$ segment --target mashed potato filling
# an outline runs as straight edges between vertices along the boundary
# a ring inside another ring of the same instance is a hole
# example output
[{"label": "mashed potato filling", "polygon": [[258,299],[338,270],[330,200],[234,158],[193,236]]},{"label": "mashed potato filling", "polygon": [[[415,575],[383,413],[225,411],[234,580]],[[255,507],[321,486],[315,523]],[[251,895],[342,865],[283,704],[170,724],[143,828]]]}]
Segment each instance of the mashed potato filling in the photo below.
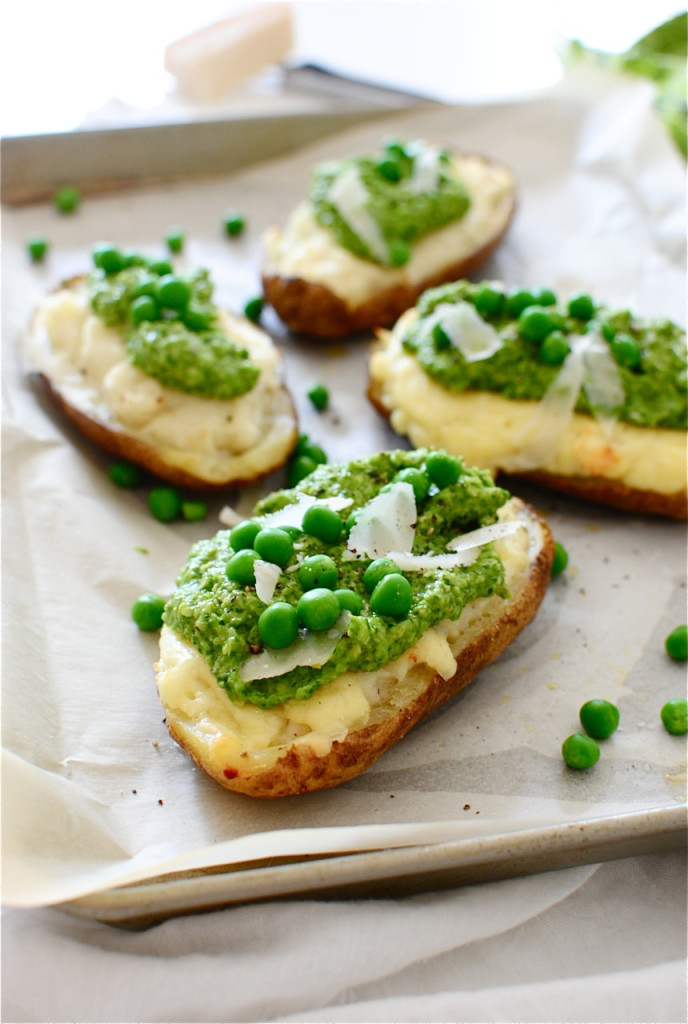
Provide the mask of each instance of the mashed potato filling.
[{"label": "mashed potato filling", "polygon": [[[266,770],[293,746],[306,745],[318,756],[327,756],[334,742],[344,740],[350,733],[383,720],[422,693],[435,673],[449,680],[455,673],[459,652],[498,619],[508,607],[508,601],[496,596],[478,599],[465,607],[457,621],[445,620],[429,630],[404,654],[375,672],[349,671],[319,688],[308,700],[293,700],[272,709],[235,705],[217,683],[204,657],[164,625],[160,640],[160,658],[156,667],[158,691],[170,730],[212,775],[232,771],[244,777]],[[516,595],[528,577],[531,566],[543,544],[543,535],[538,522],[525,518],[523,528],[494,543],[504,563],[507,588]],[[522,502],[512,498],[499,512],[500,521],[522,519]]]},{"label": "mashed potato filling", "polygon": [[396,432],[409,438],[414,446],[435,446],[463,456],[467,462],[493,472],[523,472],[535,469],[557,475],[603,477],[635,489],[673,495],[686,489],[686,433],[680,430],[640,427],[617,421],[600,423],[589,415],[572,412],[564,424],[559,417],[548,422],[540,403],[509,399],[492,392],[455,392],[444,388],[425,373],[414,356],[403,349],[402,338],[405,324],[402,320],[392,332],[382,332],[370,358],[370,379],[379,392],[382,405],[390,412],[390,424]]},{"label": "mashed potato filling", "polygon": [[109,327],[91,311],[84,283],[75,283],[47,296],[37,310],[30,341],[30,352],[34,369],[46,373],[73,407],[155,448],[167,463],[213,483],[235,478],[250,478],[272,468],[293,442],[294,418],[291,403],[282,386],[280,354],[267,335],[244,319],[221,309],[220,326],[229,337],[244,345],[261,372],[255,387],[244,395],[224,400],[203,397],[167,388],[131,364],[127,358],[123,336],[115,327]]},{"label": "mashed potato filling", "polygon": [[282,231],[276,227],[269,230],[264,237],[266,260],[263,270],[265,276],[299,277],[325,286],[345,302],[350,309],[361,305],[379,292],[400,285],[416,286],[442,272],[449,263],[457,263],[473,253],[500,231],[508,219],[513,203],[515,180],[509,169],[489,165],[478,157],[457,155],[452,160],[454,174],[465,186],[471,200],[470,208],[461,219],[429,233],[413,245],[411,260],[401,268],[384,267],[360,258],[338,244],[331,233],[316,222],[306,201],[295,208]]}]

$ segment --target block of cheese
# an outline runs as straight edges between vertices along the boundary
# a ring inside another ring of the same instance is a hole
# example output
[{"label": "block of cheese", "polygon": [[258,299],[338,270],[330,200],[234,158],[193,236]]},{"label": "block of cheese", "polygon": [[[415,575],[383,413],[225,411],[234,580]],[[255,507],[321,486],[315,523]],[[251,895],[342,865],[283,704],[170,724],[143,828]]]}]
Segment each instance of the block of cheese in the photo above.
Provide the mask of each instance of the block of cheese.
[{"label": "block of cheese", "polygon": [[242,10],[218,22],[206,26],[169,44],[165,51],[164,66],[176,79],[180,90],[191,99],[197,101],[210,101],[218,99],[269,65],[277,63],[288,53],[293,44],[292,16],[290,3],[262,4]]}]

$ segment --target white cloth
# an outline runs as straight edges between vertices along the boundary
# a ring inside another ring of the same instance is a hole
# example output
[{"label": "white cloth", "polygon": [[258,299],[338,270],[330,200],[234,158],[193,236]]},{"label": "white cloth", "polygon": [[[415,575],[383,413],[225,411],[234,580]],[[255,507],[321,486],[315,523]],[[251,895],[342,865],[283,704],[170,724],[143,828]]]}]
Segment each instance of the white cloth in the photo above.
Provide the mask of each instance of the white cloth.
[{"label": "white cloth", "polygon": [[391,899],[280,902],[244,906],[167,921],[144,932],[131,932],[72,917],[58,910],[6,910],[3,919],[3,1022],[15,1022],[155,1022],[314,1021],[599,1022],[677,1024],[686,1020],[686,866],[684,853],[678,850],[529,877]]}]

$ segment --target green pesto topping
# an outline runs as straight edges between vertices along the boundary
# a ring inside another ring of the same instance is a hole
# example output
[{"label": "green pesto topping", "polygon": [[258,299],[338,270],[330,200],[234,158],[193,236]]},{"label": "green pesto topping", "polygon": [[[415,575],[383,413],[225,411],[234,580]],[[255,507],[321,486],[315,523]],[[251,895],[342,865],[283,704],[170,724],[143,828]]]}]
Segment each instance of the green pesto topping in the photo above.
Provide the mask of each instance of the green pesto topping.
[{"label": "green pesto topping", "polygon": [[[405,350],[414,354],[427,374],[452,391],[488,390],[512,399],[540,401],[556,379],[570,353],[582,337],[592,341],[592,335],[614,377],[612,393],[618,396],[612,408],[595,408],[585,385],[578,390],[575,409],[585,414],[608,413],[631,425],[685,430],[688,425],[686,338],[683,328],[666,319],[643,320],[626,310],[616,310],[592,303],[588,296],[575,296],[569,302],[551,301],[551,292],[516,291],[485,303],[486,294],[500,291],[494,283],[474,283],[464,280],[425,291],[417,303],[419,317],[407,330],[402,342]],[[469,308],[466,318],[473,336],[481,336],[484,350],[477,358],[443,337],[438,344],[438,336],[451,333],[437,328],[451,315],[450,306]]]},{"label": "green pesto topping", "polygon": [[[365,260],[389,266],[401,266],[410,260],[412,244],[430,232],[463,217],[470,206],[470,198],[463,184],[453,176],[448,154],[418,141],[408,143],[388,142],[379,154],[323,163],[314,167],[309,197],[316,220],[333,234],[338,244]],[[356,171],[365,196],[364,211],[373,219],[380,231],[386,252],[375,251],[350,222],[350,212],[337,199],[333,186],[352,171]]]},{"label": "green pesto topping", "polygon": [[[338,512],[342,527],[322,538],[305,530],[296,531],[293,553],[282,566],[271,601],[267,605],[256,596],[253,553],[243,547],[241,554],[252,562],[245,574],[233,570],[239,554],[232,546],[232,533],[240,545],[248,531],[223,531],[194,545],[165,611],[165,623],[203,654],[218,682],[234,702],[270,707],[292,699],[307,699],[321,686],[349,670],[374,671],[409,649],[430,628],[446,618],[457,619],[464,606],[478,597],[506,594],[503,564],[490,543],[483,546],[473,564],[446,568],[434,567],[400,573],[378,591],[363,579],[372,558],[346,558],[348,519],[376,496],[406,467],[424,471],[430,452],[425,449],[384,453],[342,465],[321,465],[293,489],[279,491],[258,503],[251,517],[253,524],[308,495],[320,499],[343,496],[352,503]],[[510,495],[495,485],[487,471],[467,467],[457,458],[458,478],[443,487],[433,484],[417,507],[413,554],[445,554],[448,542],[456,536],[495,521],[498,510]],[[280,605],[268,625],[288,642],[294,618],[282,605],[297,609],[301,635],[318,626],[319,616],[331,619],[334,597],[351,616],[329,659],[319,668],[301,665],[270,678],[246,682],[239,673],[243,664],[266,646],[266,619],[259,620],[267,608]],[[297,570],[308,559],[324,555],[336,568],[336,591],[329,588],[335,581],[334,574],[314,580],[311,574]],[[304,593],[316,595],[303,601]]]},{"label": "green pesto topping", "polygon": [[247,393],[255,386],[261,371],[250,359],[247,349],[227,336],[219,324],[219,312],[212,300],[213,286],[207,270],[199,269],[184,275],[174,273],[165,261],[156,264],[135,255],[127,256],[113,247],[101,245],[94,250],[95,269],[88,277],[87,284],[91,309],[109,326],[117,328],[123,335],[127,357],[133,365],[168,388],[204,397],[225,400]]}]

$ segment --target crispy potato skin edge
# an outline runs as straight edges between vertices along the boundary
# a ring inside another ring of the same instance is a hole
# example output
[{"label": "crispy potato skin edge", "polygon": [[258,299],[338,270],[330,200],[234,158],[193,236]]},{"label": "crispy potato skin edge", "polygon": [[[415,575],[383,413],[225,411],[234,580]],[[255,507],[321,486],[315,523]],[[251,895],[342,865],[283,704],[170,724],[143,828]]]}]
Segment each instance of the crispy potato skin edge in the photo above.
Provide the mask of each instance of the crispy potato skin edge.
[{"label": "crispy potato skin edge", "polygon": [[[571,476],[553,474],[542,471],[530,471],[521,473],[498,474],[506,479],[524,480],[549,489],[608,507],[644,515],[651,515],[683,521],[688,520],[688,494],[684,491],[668,494],[631,488],[619,482],[601,477]],[[367,392],[370,402],[385,419],[389,420],[390,411],[383,403],[379,387],[371,380]]]},{"label": "crispy potato skin edge", "polygon": [[[259,774],[242,778],[240,773],[229,779],[220,772],[212,771],[194,758],[199,767],[226,789],[260,799],[269,799],[308,793],[337,786],[356,777],[372,766],[381,755],[405,736],[412,727],[466,686],[502,653],[535,616],[549,584],[554,553],[554,542],[548,525],[532,508],[526,506],[530,518],[539,524],[543,532],[543,545],[532,565],[528,580],[516,598],[508,603],[503,615],[487,630],[464,648],[458,655],[456,673],[449,681],[435,674],[424,691],[409,705],[387,720],[353,732],[342,741],[335,741],[328,755],[320,758],[306,746],[293,747],[270,768]],[[170,734],[184,748],[183,739],[175,732],[174,723],[167,721]]]}]

